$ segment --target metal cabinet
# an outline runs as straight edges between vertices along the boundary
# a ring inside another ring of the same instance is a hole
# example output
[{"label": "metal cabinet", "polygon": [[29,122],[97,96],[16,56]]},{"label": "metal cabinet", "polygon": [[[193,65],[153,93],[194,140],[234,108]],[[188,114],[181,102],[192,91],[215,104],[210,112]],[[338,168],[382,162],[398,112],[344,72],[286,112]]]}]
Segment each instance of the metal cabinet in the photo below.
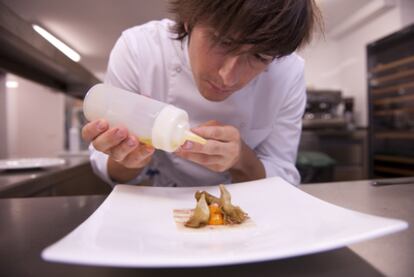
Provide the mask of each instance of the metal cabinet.
[{"label": "metal cabinet", "polygon": [[374,178],[383,177],[393,177],[414,176],[414,24],[372,43],[367,46],[368,93],[370,126],[369,132],[370,142],[370,177]]}]

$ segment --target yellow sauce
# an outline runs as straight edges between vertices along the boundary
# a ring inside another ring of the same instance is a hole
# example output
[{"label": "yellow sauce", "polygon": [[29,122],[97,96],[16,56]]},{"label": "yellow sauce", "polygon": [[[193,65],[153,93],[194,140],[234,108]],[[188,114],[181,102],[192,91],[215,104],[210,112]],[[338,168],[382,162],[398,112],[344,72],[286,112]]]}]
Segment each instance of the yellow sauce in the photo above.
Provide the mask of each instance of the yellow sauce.
[{"label": "yellow sauce", "polygon": [[138,139],[140,142],[149,146],[153,146],[152,143],[152,139],[150,138],[138,138]]}]

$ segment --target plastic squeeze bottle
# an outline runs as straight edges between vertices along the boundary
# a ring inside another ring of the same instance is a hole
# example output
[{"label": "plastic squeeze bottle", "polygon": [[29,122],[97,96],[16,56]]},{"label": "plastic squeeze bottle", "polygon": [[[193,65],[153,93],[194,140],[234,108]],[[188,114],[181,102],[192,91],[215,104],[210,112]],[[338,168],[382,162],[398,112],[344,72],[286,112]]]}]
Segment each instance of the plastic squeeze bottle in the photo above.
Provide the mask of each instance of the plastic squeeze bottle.
[{"label": "plastic squeeze bottle", "polygon": [[103,118],[108,121],[110,127],[117,126],[124,126],[143,143],[168,152],[173,152],[187,140],[202,144],[206,144],[206,140],[190,131],[188,113],[184,110],[176,107],[136,93],[131,92],[105,84],[98,84],[90,88],[84,100],[83,109],[86,118],[91,121]]}]

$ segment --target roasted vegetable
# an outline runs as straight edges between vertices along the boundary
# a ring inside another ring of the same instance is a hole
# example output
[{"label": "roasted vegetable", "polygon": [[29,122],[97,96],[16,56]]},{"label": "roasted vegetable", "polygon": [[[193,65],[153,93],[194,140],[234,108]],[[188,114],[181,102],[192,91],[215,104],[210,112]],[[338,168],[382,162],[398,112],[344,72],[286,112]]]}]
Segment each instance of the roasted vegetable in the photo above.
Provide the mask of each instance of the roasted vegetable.
[{"label": "roasted vegetable", "polygon": [[220,205],[220,199],[212,195],[205,191],[198,191],[195,193],[195,197],[197,201],[199,200],[202,194],[204,194],[205,195],[207,204],[210,205],[214,203]]},{"label": "roasted vegetable", "polygon": [[[207,224],[212,225],[235,224],[239,224],[245,221],[248,217],[247,213],[245,213],[239,206],[234,206],[231,202],[231,198],[230,194],[227,190],[224,185],[220,185],[220,199],[214,196],[205,191],[198,191],[194,194],[197,201],[197,206],[193,216],[186,224],[186,226],[191,227],[197,228],[203,226]],[[209,219],[205,219],[207,216],[206,212],[201,213],[201,206],[203,209],[209,209]],[[204,218],[201,220],[199,219]]]},{"label": "roasted vegetable", "polygon": [[209,208],[206,201],[205,196],[206,195],[202,194],[197,203],[196,207],[192,216],[185,224],[186,227],[197,228],[201,227],[208,224],[210,213]]},{"label": "roasted vegetable", "polygon": [[241,208],[237,206],[233,206],[231,202],[231,196],[229,192],[227,190],[224,185],[219,185],[220,191],[220,206],[223,211],[224,216],[224,220],[226,224],[239,224],[243,222],[247,217],[247,215]]}]

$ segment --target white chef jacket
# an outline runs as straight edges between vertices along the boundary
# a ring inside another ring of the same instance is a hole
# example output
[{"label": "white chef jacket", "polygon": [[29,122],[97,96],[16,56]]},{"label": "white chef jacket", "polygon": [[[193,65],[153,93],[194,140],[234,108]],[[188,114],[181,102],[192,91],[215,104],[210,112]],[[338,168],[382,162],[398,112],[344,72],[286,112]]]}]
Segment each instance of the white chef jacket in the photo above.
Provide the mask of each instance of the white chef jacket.
[{"label": "white chef jacket", "polygon": [[[154,21],[124,31],[111,52],[105,82],[114,86],[145,95],[176,106],[187,111],[190,119],[190,126],[194,127],[209,120],[216,120],[224,124],[235,126],[239,131],[244,142],[254,151],[264,166],[267,177],[279,176],[292,184],[299,184],[300,178],[295,163],[301,128],[301,119],[304,111],[306,99],[304,75],[304,62],[296,53],[273,61],[268,68],[243,88],[221,102],[213,102],[204,98],[199,92],[193,78],[190,66],[186,38],[183,42],[173,39],[174,35],[168,30],[174,22],[166,20]],[[172,153],[156,150],[149,165],[144,168],[139,176],[128,183],[137,184],[150,177],[154,186],[192,186],[213,185],[232,182],[229,172],[220,173],[212,171],[190,161],[181,158]],[[94,149],[91,143],[90,150],[90,158],[94,171],[108,183],[114,185],[107,172],[107,155]]]}]

